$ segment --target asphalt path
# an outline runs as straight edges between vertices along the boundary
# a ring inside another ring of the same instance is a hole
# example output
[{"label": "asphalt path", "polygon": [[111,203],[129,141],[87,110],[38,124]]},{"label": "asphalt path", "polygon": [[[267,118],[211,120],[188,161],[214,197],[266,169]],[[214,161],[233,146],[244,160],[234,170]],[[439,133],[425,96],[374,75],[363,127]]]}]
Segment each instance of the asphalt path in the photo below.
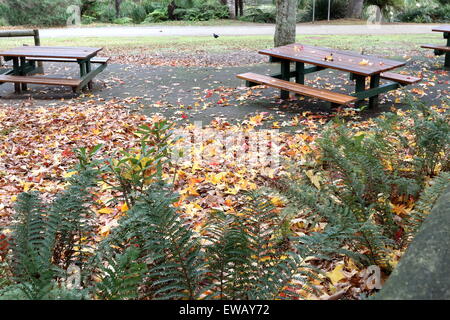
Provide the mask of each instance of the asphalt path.
[{"label": "asphalt path", "polygon": [[[250,24],[252,25],[228,26],[126,26],[92,27],[72,27],[41,29],[40,34],[42,38],[92,37],[125,37],[174,36],[209,36],[215,33],[222,36],[255,35],[273,35],[276,27],[272,24]],[[299,24],[297,27],[297,34],[302,35],[328,35],[333,34],[337,35],[354,34],[419,34],[430,33],[433,27],[438,26],[435,24],[400,24],[378,25],[373,24],[361,25],[334,25],[322,24],[318,25],[308,24]]]}]

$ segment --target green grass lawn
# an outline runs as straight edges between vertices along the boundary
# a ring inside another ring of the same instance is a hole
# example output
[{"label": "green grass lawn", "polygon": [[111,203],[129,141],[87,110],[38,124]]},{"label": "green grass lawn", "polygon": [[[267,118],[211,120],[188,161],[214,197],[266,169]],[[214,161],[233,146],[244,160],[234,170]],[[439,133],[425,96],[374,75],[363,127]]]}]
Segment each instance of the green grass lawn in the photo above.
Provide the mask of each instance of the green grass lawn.
[{"label": "green grass lawn", "polygon": [[[217,39],[210,37],[184,37],[142,37],[126,38],[122,37],[114,38],[88,38],[45,38],[41,40],[42,46],[93,46],[111,49],[126,49],[131,51],[135,49],[144,49],[148,52],[185,51],[201,50],[211,52],[216,52],[246,50],[255,50],[273,47],[273,36],[223,36]],[[438,44],[443,43],[442,35],[435,33],[428,34],[370,35],[365,36],[357,35],[297,35],[297,42],[319,46],[358,51],[362,49],[366,52],[387,55],[393,54],[400,55],[416,49],[420,49],[420,45],[426,43]],[[6,49],[26,44],[33,45],[33,40],[29,38],[9,38],[0,40],[0,49]]]}]

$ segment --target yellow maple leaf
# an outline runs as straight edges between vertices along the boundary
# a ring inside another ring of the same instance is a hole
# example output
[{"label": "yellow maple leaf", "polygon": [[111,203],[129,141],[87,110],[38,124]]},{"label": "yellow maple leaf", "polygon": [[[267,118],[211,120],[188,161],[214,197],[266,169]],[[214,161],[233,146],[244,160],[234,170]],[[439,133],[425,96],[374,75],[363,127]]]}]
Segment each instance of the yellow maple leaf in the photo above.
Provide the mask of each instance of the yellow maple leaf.
[{"label": "yellow maple leaf", "polygon": [[327,277],[330,279],[333,284],[334,285],[335,285],[341,280],[345,278],[344,274],[342,272],[344,265],[342,264],[338,264],[333,270],[333,271],[326,273]]},{"label": "yellow maple leaf", "polygon": [[110,214],[114,211],[110,208],[104,207],[106,208],[103,208],[97,211],[98,214]]},{"label": "yellow maple leaf", "polygon": [[128,205],[126,204],[128,203],[124,203],[120,208],[120,210],[122,213],[128,211],[129,209]]},{"label": "yellow maple leaf", "polygon": [[78,173],[77,171],[70,171],[72,172],[68,172],[63,175],[64,178],[68,178]]},{"label": "yellow maple leaf", "polygon": [[271,201],[273,205],[278,207],[283,206],[284,206],[284,203],[282,199],[278,197],[275,197],[271,198]]},{"label": "yellow maple leaf", "polygon": [[369,63],[369,61],[365,59],[364,59],[358,63],[360,64],[358,65],[368,65]]},{"label": "yellow maple leaf", "polygon": [[29,190],[32,185],[32,183],[24,183],[23,187],[23,191],[25,192],[29,191]]},{"label": "yellow maple leaf", "polygon": [[320,181],[320,177],[318,175],[314,175],[314,174],[313,170],[309,170],[305,173],[310,180],[316,188],[320,190],[321,188]]}]

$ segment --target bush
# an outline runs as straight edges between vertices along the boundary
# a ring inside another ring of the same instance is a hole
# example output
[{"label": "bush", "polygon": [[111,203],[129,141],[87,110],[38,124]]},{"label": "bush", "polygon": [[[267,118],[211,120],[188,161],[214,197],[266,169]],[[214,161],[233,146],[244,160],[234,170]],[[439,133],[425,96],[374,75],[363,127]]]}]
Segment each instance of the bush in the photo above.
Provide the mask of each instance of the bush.
[{"label": "bush", "polygon": [[225,6],[217,4],[194,2],[193,5],[189,6],[188,5],[179,7],[173,11],[176,18],[180,20],[193,21],[206,21],[214,19],[219,19],[228,18],[229,16],[228,8]]},{"label": "bush", "polygon": [[134,23],[138,24],[144,21],[147,15],[145,8],[143,6],[136,3],[132,1],[125,1],[121,3],[120,8],[120,13],[122,17],[126,17],[131,18]]},{"label": "bush", "polygon": [[127,24],[132,24],[133,22],[132,18],[128,17],[123,17],[115,19],[113,21],[114,24],[126,25]]},{"label": "bush", "polygon": [[116,14],[115,9],[112,5],[112,4],[104,2],[94,2],[92,6],[90,6],[84,13],[83,11],[83,16],[88,16],[93,17],[96,21],[109,23],[116,19]]},{"label": "bush", "polygon": [[44,26],[58,26],[65,25],[69,16],[66,12],[68,5],[66,0],[43,0],[39,1],[31,0],[4,0],[4,3],[0,9],[0,18],[7,20],[10,25],[21,25]]},{"label": "bush", "polygon": [[403,22],[425,23],[440,22],[446,22],[450,21],[450,4],[445,5],[434,8],[426,7],[417,7],[409,8],[397,15],[396,20]]},{"label": "bush", "polygon": [[92,24],[96,19],[94,17],[86,15],[83,15],[81,20],[82,24],[87,24],[85,25]]},{"label": "bush", "polygon": [[147,15],[146,20],[145,18],[144,23],[151,23],[167,21],[168,19],[168,13],[167,8],[163,8],[161,9],[157,9]]},{"label": "bush", "polygon": [[[321,164],[318,168],[294,168],[295,172],[302,172],[297,181],[287,181],[278,187],[292,202],[293,208],[300,209],[315,223],[327,224],[323,231],[302,240],[320,247],[326,253],[339,253],[347,255],[365,265],[376,264],[389,273],[391,269],[389,257],[392,250],[401,248],[411,237],[424,217],[431,209],[437,198],[449,184],[448,175],[450,168],[450,125],[444,115],[430,111],[420,106],[412,112],[411,117],[404,117],[390,113],[384,114],[377,122],[375,128],[362,132],[353,132],[350,125],[332,124],[318,141]],[[406,214],[401,210],[411,205],[411,199],[419,199],[412,213]],[[436,176],[441,171],[440,176],[430,183],[430,179]]]},{"label": "bush", "polygon": [[250,8],[245,11],[245,15],[244,16],[240,18],[240,20],[253,22],[266,23],[274,23],[276,19],[276,17],[275,10],[267,11],[263,11],[262,9],[256,8]]}]

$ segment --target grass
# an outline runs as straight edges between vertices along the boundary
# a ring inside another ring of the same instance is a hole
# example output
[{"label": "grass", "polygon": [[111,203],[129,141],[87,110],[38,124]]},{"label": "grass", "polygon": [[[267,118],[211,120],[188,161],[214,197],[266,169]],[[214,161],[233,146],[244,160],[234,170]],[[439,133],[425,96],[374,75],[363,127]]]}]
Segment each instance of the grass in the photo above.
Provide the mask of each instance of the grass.
[{"label": "grass", "polygon": [[[130,38],[120,37],[114,38],[110,37],[104,38],[95,37],[89,38],[46,38],[41,40],[42,46],[86,46],[101,47],[112,50],[144,50],[148,52],[162,52],[166,51],[191,52],[195,50],[214,52],[249,50],[255,50],[273,47],[273,36],[223,36],[217,39],[210,37],[183,37],[138,37]],[[374,35],[361,36],[357,35],[297,35],[297,42],[308,44],[345,50],[359,51],[363,48],[365,52],[376,53],[382,55],[389,55],[394,53],[401,56],[403,52],[419,49],[421,44],[425,43],[438,44],[443,43],[442,35],[437,33],[424,34]],[[2,50],[26,44],[33,45],[33,38],[9,38],[0,40],[0,49]]]}]

